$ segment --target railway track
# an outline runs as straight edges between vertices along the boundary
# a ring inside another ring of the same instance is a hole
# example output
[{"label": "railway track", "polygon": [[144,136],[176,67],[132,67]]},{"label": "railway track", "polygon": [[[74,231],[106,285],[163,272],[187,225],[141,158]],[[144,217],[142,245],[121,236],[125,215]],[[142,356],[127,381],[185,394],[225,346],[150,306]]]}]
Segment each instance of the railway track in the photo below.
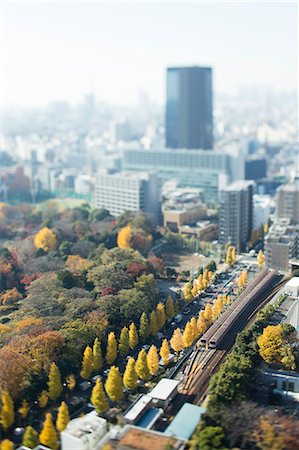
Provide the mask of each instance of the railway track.
[{"label": "railway track", "polygon": [[209,349],[207,350],[197,349],[186,372],[187,379],[181,392],[184,395],[192,398],[193,403],[197,404],[201,404],[207,394],[210,378],[217,370],[231,349],[239,332],[248,326],[251,325],[260,309],[273,298],[285,283],[287,279],[282,279],[277,284],[259,304],[248,317],[243,317],[242,321],[238,322],[237,326],[229,333],[224,342],[224,348],[220,349]]}]

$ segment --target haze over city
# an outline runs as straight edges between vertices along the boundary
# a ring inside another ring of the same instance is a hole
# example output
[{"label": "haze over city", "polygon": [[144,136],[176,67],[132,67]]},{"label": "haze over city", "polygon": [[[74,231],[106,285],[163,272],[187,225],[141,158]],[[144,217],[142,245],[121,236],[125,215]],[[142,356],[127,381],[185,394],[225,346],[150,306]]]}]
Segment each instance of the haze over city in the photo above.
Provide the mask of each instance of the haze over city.
[{"label": "haze over city", "polygon": [[1,1],[0,239],[0,450],[297,450],[299,446],[299,164],[298,113],[298,5],[294,2],[39,2]]},{"label": "haze over city", "polygon": [[40,106],[53,101],[63,100],[77,102],[88,92],[93,91],[99,100],[115,104],[130,104],[136,101],[141,90],[147,92],[152,99],[160,104],[164,103],[165,67],[178,65],[205,65],[214,67],[214,84],[216,92],[224,94],[236,93],[240,86],[255,86],[287,92],[297,88],[298,20],[296,3],[280,2],[236,3],[152,2],[87,2],[83,4],[72,2],[3,2],[1,3],[2,13],[2,53],[3,105]]}]

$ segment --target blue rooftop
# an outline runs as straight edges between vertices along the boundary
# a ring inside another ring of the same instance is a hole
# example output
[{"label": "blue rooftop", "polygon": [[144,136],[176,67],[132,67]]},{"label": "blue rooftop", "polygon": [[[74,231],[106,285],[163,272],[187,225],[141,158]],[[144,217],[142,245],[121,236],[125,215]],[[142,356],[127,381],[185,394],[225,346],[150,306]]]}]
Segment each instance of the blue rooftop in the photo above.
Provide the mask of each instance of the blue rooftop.
[{"label": "blue rooftop", "polygon": [[200,407],[189,403],[185,403],[181,409],[180,409],[175,417],[167,428],[164,432],[164,434],[170,437],[174,437],[180,439],[189,440],[198,424],[200,420],[201,416],[206,410],[206,408]]}]

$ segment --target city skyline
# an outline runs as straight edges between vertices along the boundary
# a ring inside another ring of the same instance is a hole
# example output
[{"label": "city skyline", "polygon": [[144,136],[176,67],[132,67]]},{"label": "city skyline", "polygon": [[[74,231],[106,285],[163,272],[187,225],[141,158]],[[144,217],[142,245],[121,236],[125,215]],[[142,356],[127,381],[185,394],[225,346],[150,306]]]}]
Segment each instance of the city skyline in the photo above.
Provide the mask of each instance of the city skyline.
[{"label": "city skyline", "polygon": [[42,106],[50,102],[62,100],[77,103],[88,92],[93,91],[98,100],[116,104],[136,104],[140,92],[146,91],[151,99],[161,104],[165,104],[166,68],[170,66],[209,66],[213,68],[214,78],[213,88],[217,93],[236,93],[241,85],[254,85],[281,91],[291,91],[297,89],[297,31],[298,27],[297,5],[293,3],[211,3],[190,3],[187,9],[183,3],[166,2],[137,4],[132,2],[114,3],[58,3],[2,2],[2,41],[1,50],[3,65],[1,76],[3,85],[2,102],[3,106]]}]

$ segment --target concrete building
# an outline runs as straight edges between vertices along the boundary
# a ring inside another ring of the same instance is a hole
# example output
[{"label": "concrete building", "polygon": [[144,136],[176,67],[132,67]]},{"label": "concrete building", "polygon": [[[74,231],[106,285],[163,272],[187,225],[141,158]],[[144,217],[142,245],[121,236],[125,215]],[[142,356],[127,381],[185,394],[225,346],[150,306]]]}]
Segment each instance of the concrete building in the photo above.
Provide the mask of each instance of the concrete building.
[{"label": "concrete building", "polygon": [[207,220],[203,220],[197,222],[195,226],[184,225],[179,227],[178,232],[183,235],[190,237],[194,237],[201,241],[211,242],[217,239],[219,230],[218,225]]},{"label": "concrete building", "polygon": [[284,288],[284,292],[288,295],[294,297],[298,297],[299,293],[299,277],[293,277],[285,284]]},{"label": "concrete building", "polygon": [[108,429],[107,422],[104,418],[99,417],[95,411],[92,411],[84,416],[71,420],[68,424],[66,428],[61,434],[61,444],[62,450],[93,450],[97,448],[100,441],[106,434]]},{"label": "concrete building", "polygon": [[268,369],[262,373],[262,378],[264,383],[271,386],[273,390],[273,393],[278,394],[285,398],[290,400],[299,401],[299,374],[292,372],[285,372],[272,370]]},{"label": "concrete building", "polygon": [[213,119],[212,84],[212,69],[208,67],[177,67],[167,69],[167,88],[166,111],[166,147],[172,148],[201,149],[213,149]]},{"label": "concrete building", "polygon": [[[192,150],[180,149],[176,150],[166,149],[152,149],[148,150],[140,149],[126,148],[123,152],[122,166],[124,171],[134,172],[144,171],[157,173],[162,182],[166,182],[170,180],[176,180],[179,187],[188,187],[197,188],[202,190],[205,203],[218,202],[219,198],[219,192],[223,189],[231,182],[241,178],[244,171],[242,150],[233,152],[234,156],[224,150]],[[237,165],[239,168],[238,172],[236,169]]]},{"label": "concrete building", "polygon": [[299,190],[296,184],[291,184],[285,185],[280,186],[277,190],[276,197],[276,215],[278,219],[283,218],[287,218],[291,220],[291,223],[299,224]]},{"label": "concrete building", "polygon": [[163,225],[171,230],[171,231],[178,232],[180,227],[184,225],[192,225],[196,224],[199,220],[204,218],[207,214],[207,209],[205,205],[201,203],[197,203],[193,204],[184,205],[181,209],[175,208],[169,209],[163,207]]},{"label": "concrete building", "polygon": [[254,196],[253,194],[253,229],[258,229],[263,225],[267,224],[270,216],[271,208],[271,200],[270,196],[260,195],[255,194]]},{"label": "concrete building", "polygon": [[280,219],[272,224],[265,238],[265,259],[267,267],[287,272],[289,271],[290,261],[298,258],[298,248],[299,226],[291,225],[290,219]]},{"label": "concrete building", "polygon": [[253,224],[253,183],[250,181],[240,181],[230,184],[221,194],[220,215],[219,226],[220,228],[219,239],[222,244],[230,243],[236,247],[238,253],[245,249],[251,235]]},{"label": "concrete building", "polygon": [[126,211],[141,211],[148,214],[157,224],[160,220],[160,211],[161,207],[160,194],[160,184],[156,175],[148,173],[137,173],[135,174],[123,172],[115,173],[100,173],[97,178],[95,193],[95,204],[97,208],[105,208],[114,216],[118,216]]},{"label": "concrete building", "polygon": [[251,159],[247,158],[245,162],[245,179],[248,180],[257,180],[265,178],[267,175],[267,162],[265,158],[261,158],[251,157]]},{"label": "concrete building", "polygon": [[176,395],[178,391],[178,387],[180,382],[177,380],[162,378],[156,385],[149,394],[147,395],[153,399],[153,403],[157,406],[161,406],[164,408],[173,400]]}]

